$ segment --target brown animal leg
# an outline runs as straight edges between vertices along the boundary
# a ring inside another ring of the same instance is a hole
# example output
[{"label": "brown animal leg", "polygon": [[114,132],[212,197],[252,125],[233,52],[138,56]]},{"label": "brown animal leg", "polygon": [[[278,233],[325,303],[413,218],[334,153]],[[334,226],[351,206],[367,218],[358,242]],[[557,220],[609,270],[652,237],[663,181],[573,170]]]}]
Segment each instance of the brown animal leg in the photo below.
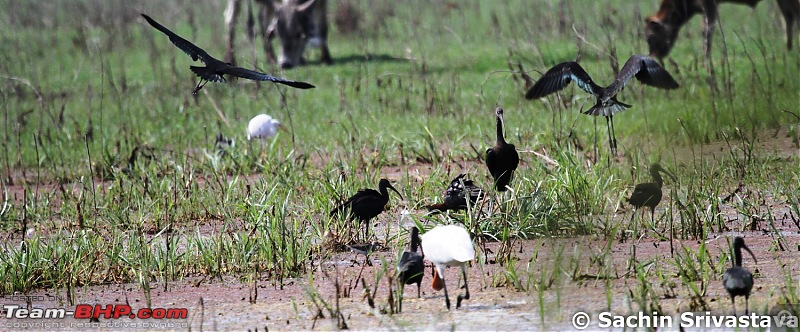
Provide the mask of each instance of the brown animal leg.
[{"label": "brown animal leg", "polygon": [[710,60],[713,34],[718,20],[718,16],[717,5],[716,0],[703,0],[702,5],[703,3],[704,16],[703,14],[704,24],[703,23],[705,43],[704,46],[704,54],[709,62]]}]

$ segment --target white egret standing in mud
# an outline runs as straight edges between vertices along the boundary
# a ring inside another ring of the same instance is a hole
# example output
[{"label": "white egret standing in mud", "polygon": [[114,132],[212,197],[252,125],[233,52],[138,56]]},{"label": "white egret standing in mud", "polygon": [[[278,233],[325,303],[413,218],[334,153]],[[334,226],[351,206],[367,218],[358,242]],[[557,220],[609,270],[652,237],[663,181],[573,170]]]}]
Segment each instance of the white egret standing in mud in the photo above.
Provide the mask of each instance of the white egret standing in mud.
[{"label": "white egret standing in mud", "polygon": [[465,294],[458,294],[456,308],[459,309],[462,299],[470,299],[466,269],[466,263],[475,258],[475,253],[471,239],[468,232],[462,227],[454,225],[449,225],[445,226],[438,226],[430,230],[421,236],[424,257],[434,263],[435,267],[433,278],[432,286],[434,290],[439,290],[444,289],[446,304],[449,311],[450,303],[444,277],[444,268],[447,266],[460,266],[463,275],[465,287]]}]

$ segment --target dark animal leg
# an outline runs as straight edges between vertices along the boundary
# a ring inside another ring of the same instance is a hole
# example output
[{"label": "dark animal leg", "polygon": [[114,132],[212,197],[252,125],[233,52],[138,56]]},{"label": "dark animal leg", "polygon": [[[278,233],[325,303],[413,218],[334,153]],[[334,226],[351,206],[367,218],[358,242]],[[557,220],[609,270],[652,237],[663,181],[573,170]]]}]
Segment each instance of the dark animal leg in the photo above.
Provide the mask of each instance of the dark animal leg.
[{"label": "dark animal leg", "polygon": [[749,315],[749,296],[747,295],[745,295],[746,307],[746,316]]},{"label": "dark animal leg", "polygon": [[417,282],[418,290],[418,298],[421,298],[421,282]]},{"label": "dark animal leg", "polygon": [[462,272],[464,280],[465,286],[466,291],[464,295],[460,294],[457,298],[457,304],[456,309],[460,308],[461,302],[462,300],[471,298],[470,297],[469,293],[468,284],[466,270],[466,265],[462,265]]},{"label": "dark animal leg", "polygon": [[733,310],[734,316],[737,316],[736,312],[735,301],[735,296],[731,296]]},{"label": "dark animal leg", "polygon": [[608,116],[606,117],[607,121],[607,126],[609,138],[609,144],[613,156],[616,156],[617,150],[617,141],[616,141],[614,128],[613,121],[613,116]]},{"label": "dark animal leg", "polygon": [[192,92],[193,95],[196,95],[198,91],[204,87],[204,86],[208,81],[204,79],[201,78],[195,87]]}]

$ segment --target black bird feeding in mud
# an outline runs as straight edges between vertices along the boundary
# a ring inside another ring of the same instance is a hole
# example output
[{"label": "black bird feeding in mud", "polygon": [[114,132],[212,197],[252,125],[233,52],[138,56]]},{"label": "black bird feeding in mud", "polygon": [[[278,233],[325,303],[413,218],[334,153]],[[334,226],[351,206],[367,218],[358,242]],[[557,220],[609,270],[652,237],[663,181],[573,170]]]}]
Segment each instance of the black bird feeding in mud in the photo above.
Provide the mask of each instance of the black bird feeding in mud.
[{"label": "black bird feeding in mud", "polygon": [[461,174],[452,181],[444,193],[443,198],[443,203],[426,206],[430,210],[437,210],[441,211],[452,210],[461,210],[466,209],[468,204],[473,205],[483,196],[483,190],[475,185],[472,180],[465,178],[466,174]]},{"label": "black bird feeding in mud", "polygon": [[403,285],[410,285],[416,283],[418,287],[418,297],[421,297],[421,284],[424,272],[424,268],[423,255],[417,252],[421,241],[419,235],[419,229],[414,225],[411,230],[409,250],[403,252],[400,260],[397,264],[398,278]]},{"label": "black bird feeding in mud", "polygon": [[628,83],[634,77],[644,84],[663,89],[675,89],[680,86],[675,80],[656,60],[644,55],[632,55],[624,65],[611,84],[605,88],[597,85],[581,66],[576,62],[566,62],[558,64],[549,70],[526,92],[525,99],[541,98],[565,88],[573,80],[580,88],[596,97],[596,104],[583,114],[606,117],[609,142],[612,154],[616,155],[617,145],[613,123],[613,116],[632,106],[617,100],[616,96]]},{"label": "black bird feeding in mud", "polygon": [[368,239],[369,221],[384,211],[385,207],[389,201],[388,188],[395,192],[403,199],[402,195],[393,187],[387,179],[381,179],[379,183],[379,191],[371,189],[362,189],[343,203],[339,205],[330,211],[330,216],[332,217],[338,214],[346,214],[349,219],[358,219],[361,223],[365,224],[365,239]]},{"label": "black bird feeding in mud", "polygon": [[661,202],[663,195],[662,191],[663,179],[660,173],[662,172],[672,179],[674,181],[676,181],[675,177],[668,171],[659,164],[657,163],[650,166],[649,171],[654,182],[648,183],[641,183],[636,185],[633,192],[627,202],[634,206],[637,210],[645,205],[651,209],[651,217],[654,221],[654,213],[656,206]]},{"label": "black bird feeding in mud", "polygon": [[201,79],[191,93],[196,94],[208,81],[219,82],[226,82],[224,75],[229,75],[257,81],[269,81],[282,84],[301,89],[305,89],[314,88],[315,86],[308,83],[289,80],[272,76],[267,74],[239,67],[232,66],[230,63],[226,63],[210,56],[207,52],[169,30],[145,14],[141,14],[150,25],[168,36],[171,42],[189,56],[195,61],[199,60],[205,64],[205,67],[195,66],[190,66],[190,69]]},{"label": "black bird feeding in mud", "polygon": [[486,164],[494,180],[496,190],[503,192],[507,190],[507,186],[512,179],[513,174],[519,163],[519,156],[514,145],[506,142],[504,138],[503,131],[504,121],[503,116],[504,110],[498,106],[495,111],[496,119],[496,141],[495,145],[487,150],[486,155]]},{"label": "black bird feeding in mud", "polygon": [[742,267],[742,258],[741,249],[745,249],[757,264],[757,260],[751,250],[746,246],[742,237],[736,237],[733,244],[734,250],[734,266],[726,270],[723,276],[723,285],[731,298],[734,314],[736,316],[735,296],[744,296],[746,305],[746,315],[749,314],[749,306],[748,299],[754,284],[753,275],[746,269]]}]

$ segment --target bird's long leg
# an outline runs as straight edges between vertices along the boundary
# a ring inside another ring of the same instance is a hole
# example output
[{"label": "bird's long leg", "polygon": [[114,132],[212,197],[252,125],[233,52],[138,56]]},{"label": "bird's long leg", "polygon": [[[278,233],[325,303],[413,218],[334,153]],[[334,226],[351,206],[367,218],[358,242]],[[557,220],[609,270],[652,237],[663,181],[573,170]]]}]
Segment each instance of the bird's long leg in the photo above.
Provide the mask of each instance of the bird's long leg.
[{"label": "bird's long leg", "polygon": [[367,243],[369,239],[369,235],[368,237],[369,231],[369,225],[370,221],[368,219],[364,220],[362,218],[361,222],[365,224],[364,242]]},{"label": "bird's long leg", "polygon": [[746,295],[745,297],[746,305],[746,316],[749,315],[749,296]]},{"label": "bird's long leg", "polygon": [[737,316],[736,312],[735,301],[735,297],[733,296],[731,296],[733,310],[734,316]]},{"label": "bird's long leg", "polygon": [[465,288],[465,294],[461,295],[463,294],[458,295],[457,300],[457,304],[456,309],[460,308],[461,301],[465,299],[469,299],[470,297],[469,293],[467,276],[466,271],[466,263],[464,263],[461,267],[464,280]]},{"label": "bird's long leg", "polygon": [[616,141],[614,128],[613,121],[613,116],[608,116],[606,117],[607,123],[607,127],[609,138],[609,147],[610,145],[612,155],[615,156],[617,151],[617,141]]},{"label": "bird's long leg", "polygon": [[[446,306],[449,311],[450,309],[450,303],[448,294],[447,289],[446,282],[443,275],[439,275],[438,277],[442,280],[442,281],[444,292],[446,302]],[[438,276],[438,271],[437,270],[437,274]]]},{"label": "bird's long leg", "polygon": [[366,265],[367,264],[362,264],[362,266],[360,270],[359,274],[356,280],[356,284],[358,284],[358,282],[361,278],[363,271]]},{"label": "bird's long leg", "polygon": [[196,95],[198,91],[204,87],[204,86],[208,81],[202,78],[201,78],[195,87],[192,92],[193,95]]}]

